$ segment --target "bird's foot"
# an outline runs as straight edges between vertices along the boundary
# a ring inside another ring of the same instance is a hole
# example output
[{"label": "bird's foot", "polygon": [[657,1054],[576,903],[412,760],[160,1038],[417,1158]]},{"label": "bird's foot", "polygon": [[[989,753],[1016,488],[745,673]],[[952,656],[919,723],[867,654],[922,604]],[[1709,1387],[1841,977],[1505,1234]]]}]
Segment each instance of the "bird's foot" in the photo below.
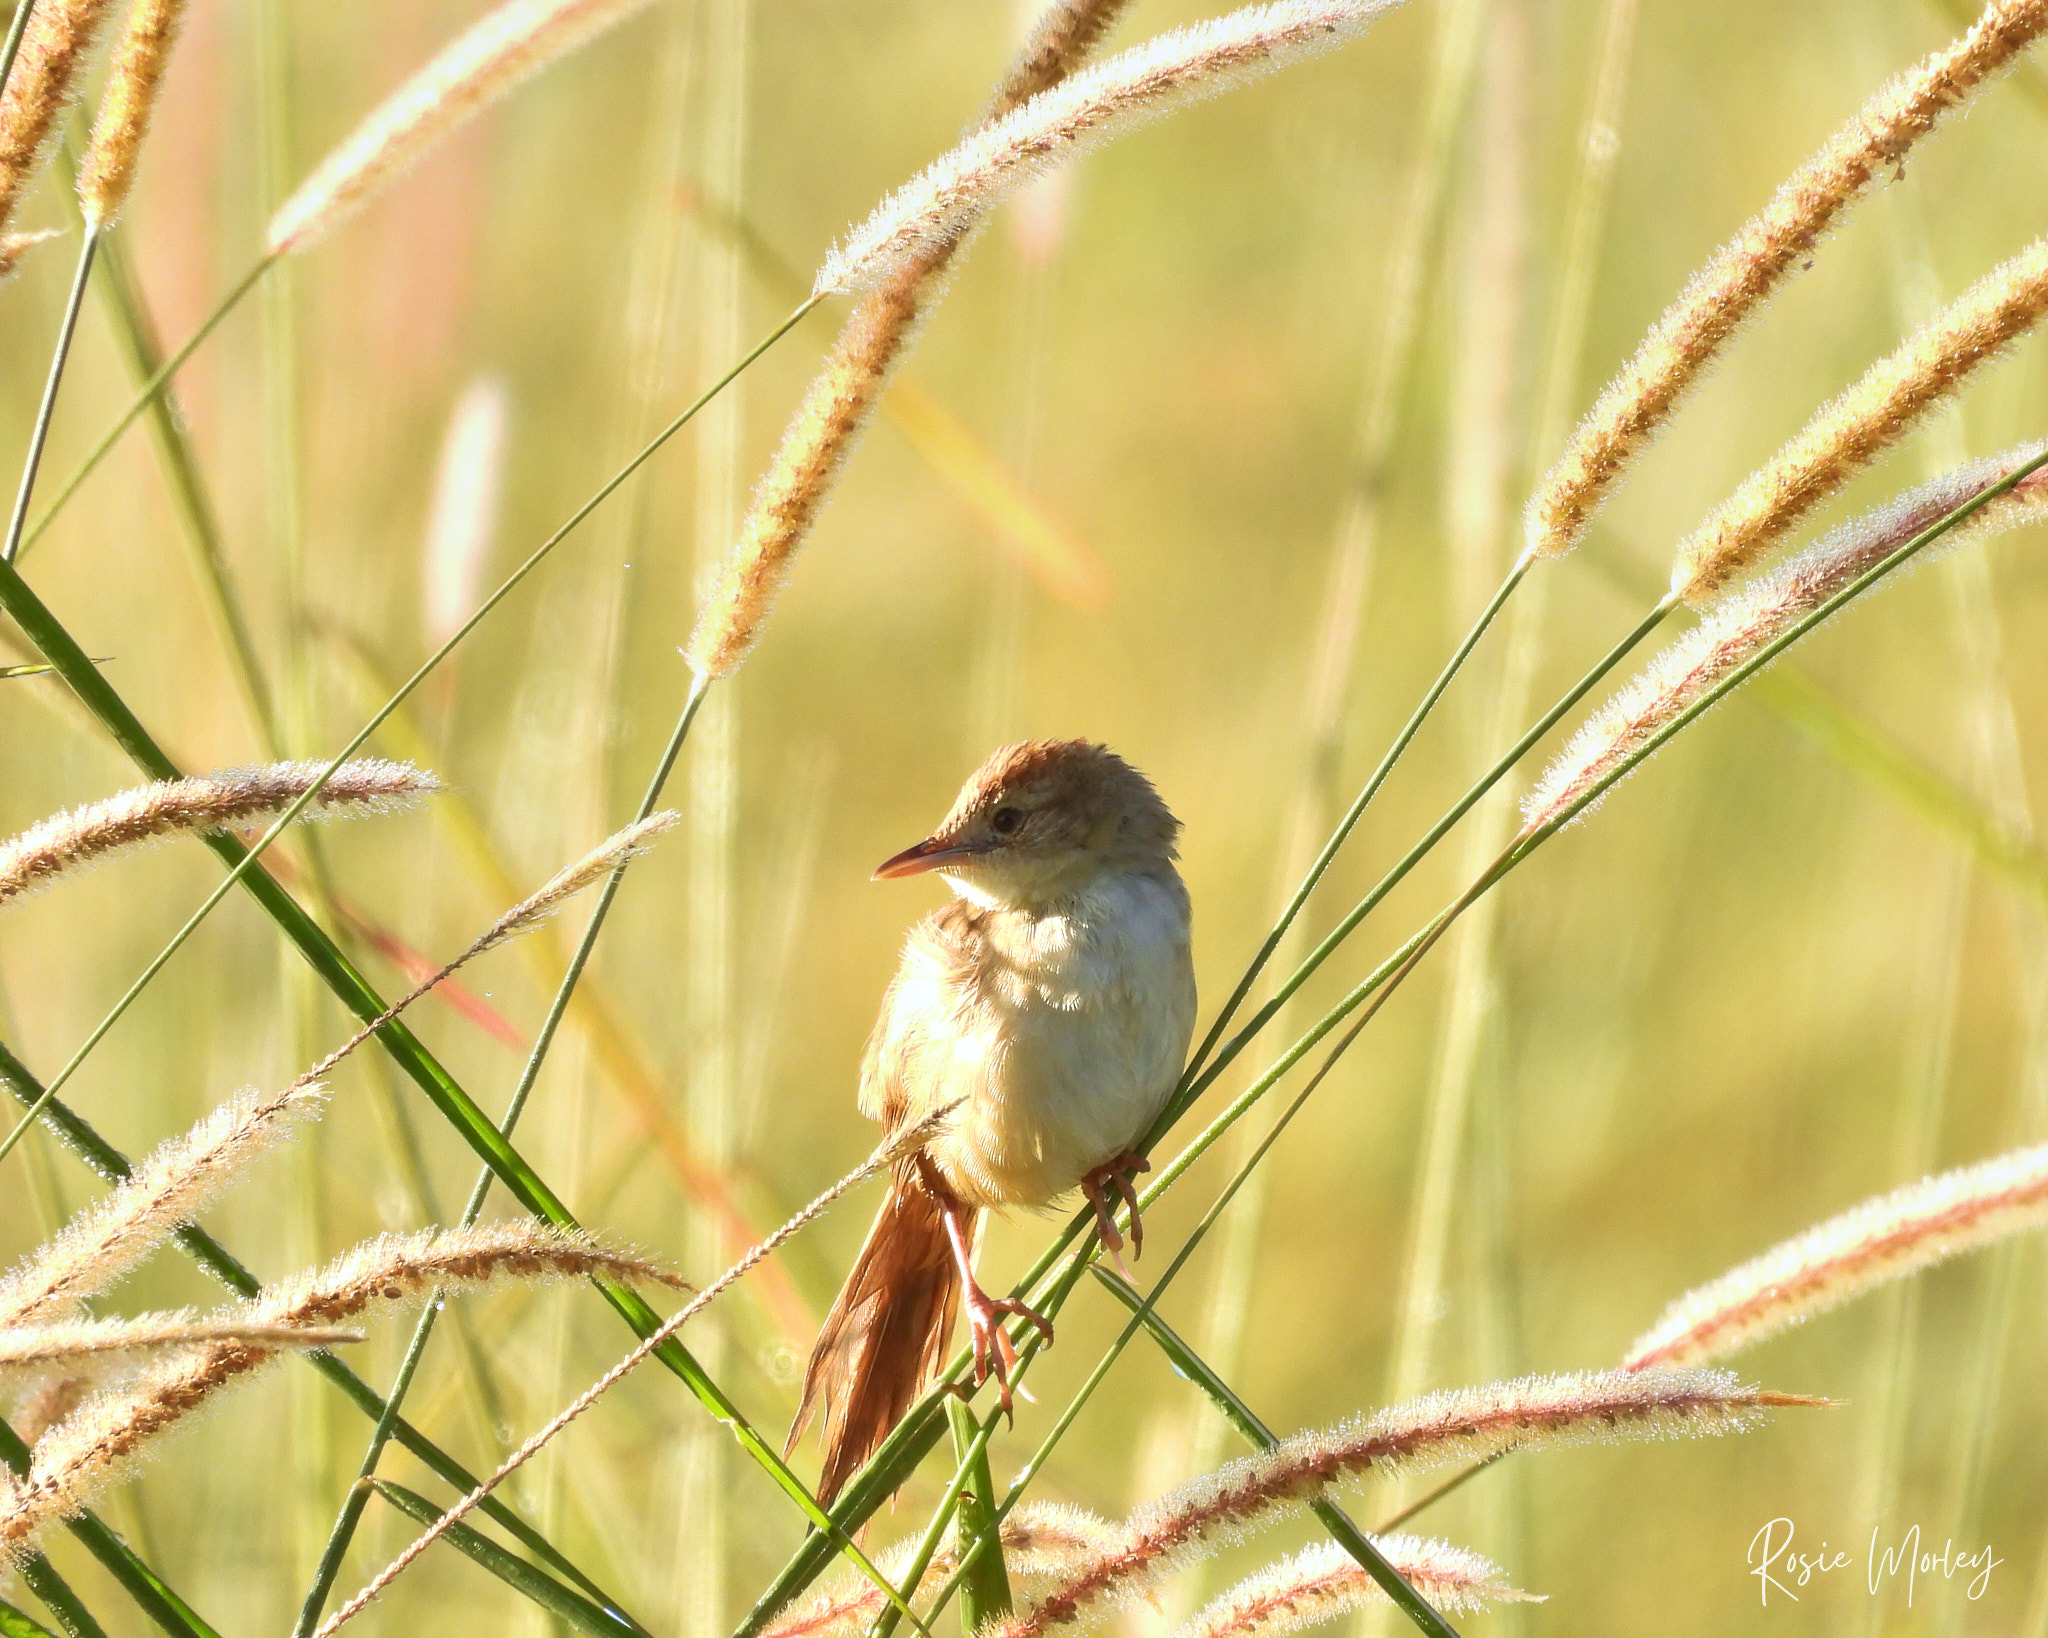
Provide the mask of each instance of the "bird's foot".
[{"label": "bird's foot", "polygon": [[1018,1298],[992,1298],[971,1280],[967,1281],[964,1297],[974,1358],[974,1383],[977,1388],[993,1374],[999,1385],[1001,1410],[1013,1416],[1011,1374],[1019,1359],[1018,1351],[1002,1323],[1005,1316],[1020,1316],[1037,1329],[1048,1346],[1055,1339],[1052,1323]]},{"label": "bird's foot", "polygon": [[1082,1180],[1082,1190],[1094,1208],[1101,1242],[1119,1271],[1129,1281],[1130,1275],[1121,1258],[1124,1237],[1117,1227],[1107,1191],[1113,1185],[1122,1202],[1128,1205],[1131,1219],[1130,1240],[1134,1259],[1142,1255],[1143,1229],[1138,1198],[1131,1174],[1150,1170],[1150,1161],[1143,1156],[1127,1151],[1091,1170]]}]

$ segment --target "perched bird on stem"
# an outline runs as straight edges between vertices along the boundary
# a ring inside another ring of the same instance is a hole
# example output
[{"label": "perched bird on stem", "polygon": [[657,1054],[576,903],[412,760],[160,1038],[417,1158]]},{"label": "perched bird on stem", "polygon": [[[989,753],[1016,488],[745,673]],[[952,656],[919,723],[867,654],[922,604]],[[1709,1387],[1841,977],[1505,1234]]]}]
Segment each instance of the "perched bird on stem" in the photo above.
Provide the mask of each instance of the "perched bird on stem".
[{"label": "perched bird on stem", "polygon": [[1016,1350],[1001,1321],[1017,1314],[1051,1340],[1052,1325],[1019,1300],[988,1296],[973,1271],[983,1212],[1044,1205],[1078,1185],[1094,1206],[1104,1248],[1121,1252],[1115,1204],[1129,1203],[1134,1256],[1143,1242],[1131,1174],[1148,1166],[1134,1150],[1165,1104],[1184,1062],[1196,1013],[1188,895],[1174,865],[1179,824],[1146,778],[1103,746],[1039,739],[998,749],[969,780],[935,833],[877,868],[876,879],[940,872],[957,897],[912,928],[865,1054],[859,1106],[893,1135],[953,1109],[893,1174],[888,1195],[813,1350],[789,1444],[821,1412],[824,1461],[817,1495],[827,1503],[884,1439],[941,1363],[964,1296],[978,1384],[995,1375],[1007,1409]]}]

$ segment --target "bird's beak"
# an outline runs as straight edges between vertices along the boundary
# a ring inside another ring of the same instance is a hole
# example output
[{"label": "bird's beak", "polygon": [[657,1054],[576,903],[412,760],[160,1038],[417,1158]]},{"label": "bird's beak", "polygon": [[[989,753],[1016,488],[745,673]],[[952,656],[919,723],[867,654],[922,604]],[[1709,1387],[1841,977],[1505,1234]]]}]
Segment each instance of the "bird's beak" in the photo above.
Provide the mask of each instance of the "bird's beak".
[{"label": "bird's beak", "polygon": [[982,850],[972,846],[951,843],[940,837],[933,836],[889,858],[874,870],[871,879],[876,880],[899,878],[944,868],[950,864],[976,856]]}]

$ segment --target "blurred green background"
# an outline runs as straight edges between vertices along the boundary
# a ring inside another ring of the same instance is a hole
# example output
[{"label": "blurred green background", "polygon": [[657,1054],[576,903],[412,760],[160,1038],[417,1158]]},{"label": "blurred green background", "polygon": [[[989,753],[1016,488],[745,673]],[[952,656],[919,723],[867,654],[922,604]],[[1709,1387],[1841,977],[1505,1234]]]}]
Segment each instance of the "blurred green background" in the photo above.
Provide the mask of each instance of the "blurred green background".
[{"label": "blurred green background", "polygon": [[[1931,0],[1687,6],[1617,0],[1414,0],[1351,47],[1140,131],[1005,211],[971,254],[903,380],[970,435],[1103,581],[1091,600],[992,523],[988,494],[885,416],[861,449],[753,660],[705,709],[669,793],[689,822],[631,874],[592,971],[613,1033],[574,1023],[552,1056],[518,1142],[587,1223],[709,1279],[736,1249],[687,1167],[764,1230],[868,1153],[854,1071],[901,936],[937,885],[869,885],[873,863],[924,834],[989,747],[1028,734],[1100,737],[1148,772],[1183,819],[1204,997],[1226,994],[1315,835],[1343,808],[1519,545],[1519,502],[1575,417],[1687,275],[1868,92],[1961,26]],[[2048,585],[2039,530],[1955,556],[1850,614],[1516,874],[1388,1007],[1303,1114],[1162,1309],[1277,1429],[1316,1426],[1436,1386],[1611,1363],[1672,1297],[1812,1222],[1905,1180],[2048,1136],[2048,862],[2032,848],[2028,797],[2048,763]],[[660,0],[471,124],[332,239],[270,274],[178,381],[290,754],[327,755],[439,640],[424,593],[452,422],[504,429],[477,586],[488,588],[792,303],[759,248],[799,269],[972,120],[1026,20],[1004,3]],[[2041,1247],[2028,1241],[1864,1301],[1736,1362],[1766,1384],[1848,1402],[1704,1445],[1565,1450],[1510,1460],[1417,1523],[1493,1558],[1549,1603],[1470,1619],[1473,1632],[2041,1632],[2048,1624]],[[628,815],[684,694],[694,582],[716,560],[842,305],[828,304],[618,494],[466,643],[378,748],[425,759],[455,790],[419,811],[310,831],[285,849],[303,877],[312,844],[360,921],[339,929],[387,993],[404,982],[361,927],[446,956],[520,892]],[[1754,465],[1916,321],[2040,230],[2048,83],[2031,63],[1910,157],[1735,346],[1572,559],[1540,570],[1341,856],[1306,919],[1320,933],[1662,588],[1670,546]],[[486,7],[474,0],[349,7],[197,0],[119,242],[166,340],[183,338],[255,256],[269,209],[374,102]],[[519,1504],[661,1633],[725,1633],[799,1538],[797,1515],[668,1375],[640,1372],[510,1486]],[[368,1428],[307,1370],[283,1365],[173,1441],[104,1511],[227,1632],[286,1630]],[[263,758],[146,434],[136,429],[25,560],[25,572],[183,766]],[[339,1011],[246,900],[232,897],[96,1052],[66,1095],[130,1153],[177,1132],[238,1087],[284,1082],[347,1033]],[[339,1071],[327,1119],[231,1193],[207,1220],[267,1278],[458,1209],[476,1161],[369,1052]],[[66,881],[0,920],[0,1019],[26,1062],[50,1075],[217,878],[185,842]],[[483,1469],[622,1353],[627,1335],[590,1291],[565,1288],[472,1301],[428,1357],[411,1414]],[[1205,1403],[1138,1342],[1057,1451],[1037,1491],[1115,1515],[1238,1451]],[[867,1224],[862,1193],[788,1249],[779,1304],[743,1287],[689,1334],[759,1426],[785,1426],[804,1349]],[[0,682],[0,830],[135,783],[131,767],[48,680]],[[1955,462],[2042,434],[2048,391],[2036,339],[1830,509],[1842,517]],[[40,248],[0,295],[0,451],[24,447],[76,237]],[[543,1618],[465,1561],[437,1548],[363,1622],[387,1633],[538,1631]],[[1498,812],[1444,846],[1305,992],[1303,1025],[1458,888],[1504,834]],[[133,390],[104,307],[89,304],[43,472],[50,496]],[[1006,1483],[1121,1322],[1085,1287],[993,1463]],[[96,1186],[38,1134],[0,1178],[0,1246],[28,1248]],[[1864,1553],[1914,1527],[2001,1560],[1975,1603],[1954,1583],[1865,1591]],[[487,1110],[503,1107],[522,1056],[457,1009],[429,1002],[413,1022]],[[1857,1565],[1760,1610],[1744,1551],[1780,1515]],[[1996,862],[1843,736],[1874,736],[2024,845]],[[543,944],[475,968],[471,990],[528,1040],[552,990]],[[1263,1534],[1118,1620],[1148,1635],[1297,1539]],[[1227,1176],[1224,1145],[1152,1219],[1145,1279]],[[170,1255],[114,1295],[112,1312],[215,1297]],[[1059,1219],[1022,1217],[989,1233],[990,1284],[1021,1270]],[[68,1538],[52,1555],[119,1632],[144,1625]],[[375,1505],[340,1586],[352,1588],[415,1532]],[[944,1475],[932,1462],[869,1538],[916,1531]],[[407,1327],[387,1319],[350,1358],[387,1383]],[[1143,0],[1118,43],[1203,14],[1180,0]],[[71,224],[51,178],[27,225]],[[437,549],[461,586],[460,528]]]}]

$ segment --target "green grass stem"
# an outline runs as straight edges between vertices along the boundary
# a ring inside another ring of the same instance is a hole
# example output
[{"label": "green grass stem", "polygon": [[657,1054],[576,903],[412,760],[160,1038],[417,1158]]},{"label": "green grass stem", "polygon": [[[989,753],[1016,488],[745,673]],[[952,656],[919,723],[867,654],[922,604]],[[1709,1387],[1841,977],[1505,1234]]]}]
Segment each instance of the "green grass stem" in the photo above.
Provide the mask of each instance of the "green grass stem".
[{"label": "green grass stem", "polygon": [[4,541],[0,541],[0,558],[12,564],[20,549],[24,525],[52,418],[99,241],[99,233],[89,228],[85,232],[38,411],[36,415]]},{"label": "green grass stem", "polygon": [[997,1503],[987,1455],[987,1439],[968,1404],[956,1398],[949,1398],[947,1409],[955,1446],[956,1462],[967,1478],[958,1500],[956,1533],[962,1578],[960,1584],[960,1619],[963,1631],[973,1634],[987,1621],[1005,1616],[1012,1610],[1012,1597],[1000,1540],[1000,1523],[996,1514]]},{"label": "green grass stem", "polygon": [[1675,597],[1667,596],[1546,712],[1542,718],[1469,789],[1334,927],[1209,1064],[1192,1075],[1184,1074],[1182,1084],[1146,1141],[1147,1150],[1231,1063],[1318,968],[1339,948],[1354,930],[1475,805],[1549,732],[1551,728],[1659,625],[1678,604]]},{"label": "green grass stem", "polygon": [[1513,566],[1375,768],[1324,845],[1219,1012],[1193,1057],[1183,1078],[1191,1082],[1199,1075],[1227,1026],[1283,940],[1312,893],[1393,768],[1535,561],[1525,554]]},{"label": "green grass stem", "polygon": [[12,1604],[0,1599],[0,1638],[58,1638],[50,1630],[26,1615]]},{"label": "green grass stem", "polygon": [[187,340],[151,374],[128,406],[74,470],[38,520],[22,536],[18,550],[25,554],[39,539],[127,429],[149,408],[166,384],[270,268],[276,257],[268,255],[257,261],[225,295]]},{"label": "green grass stem", "polygon": [[63,1630],[66,1638],[109,1638],[63,1578],[45,1559],[39,1555],[26,1563],[20,1573],[23,1581],[42,1603]]}]

